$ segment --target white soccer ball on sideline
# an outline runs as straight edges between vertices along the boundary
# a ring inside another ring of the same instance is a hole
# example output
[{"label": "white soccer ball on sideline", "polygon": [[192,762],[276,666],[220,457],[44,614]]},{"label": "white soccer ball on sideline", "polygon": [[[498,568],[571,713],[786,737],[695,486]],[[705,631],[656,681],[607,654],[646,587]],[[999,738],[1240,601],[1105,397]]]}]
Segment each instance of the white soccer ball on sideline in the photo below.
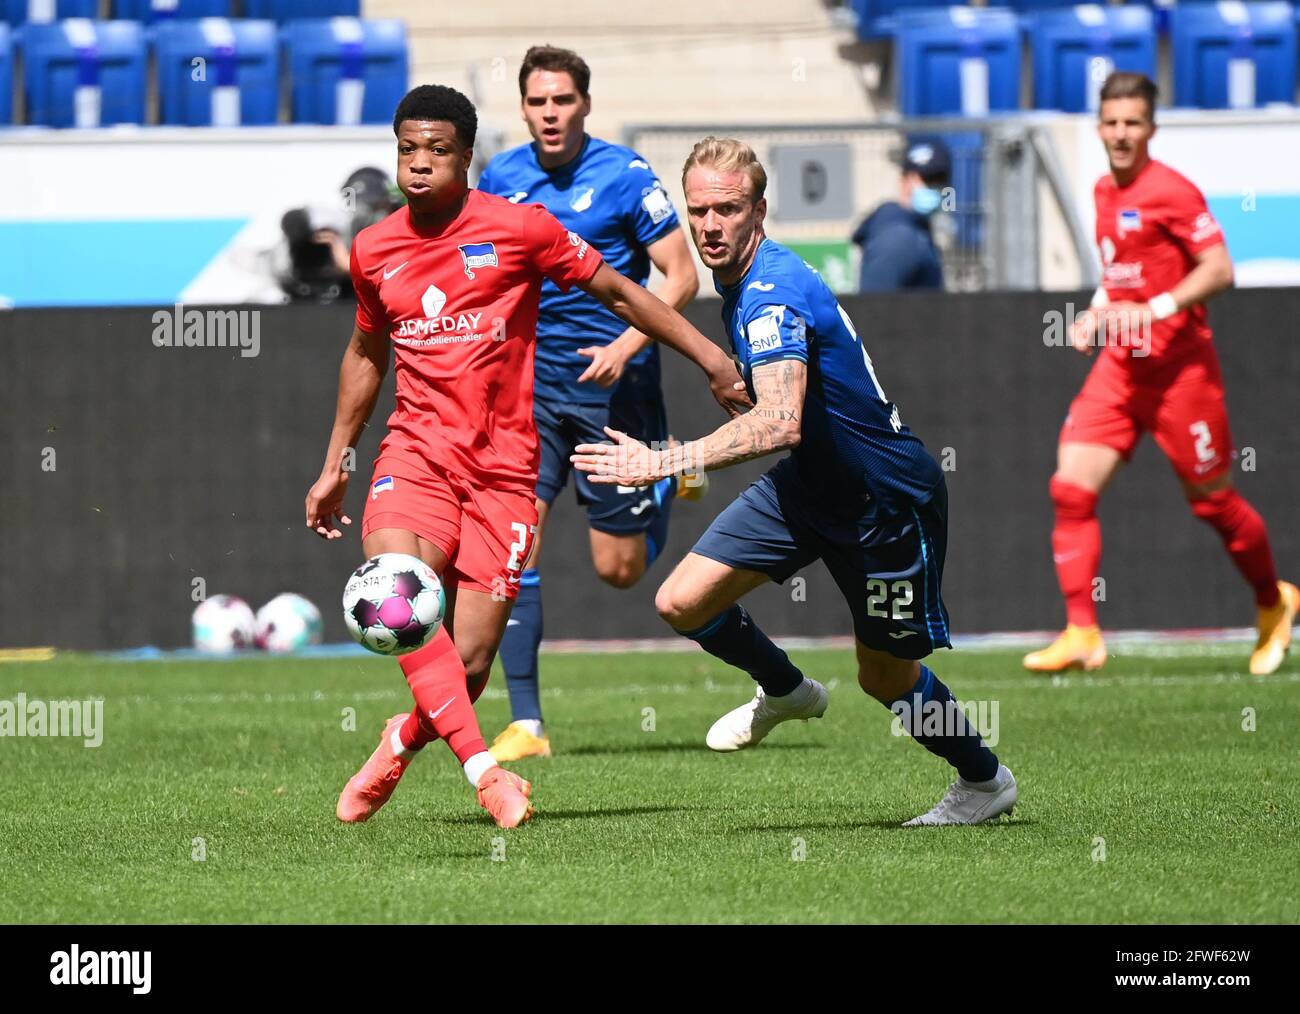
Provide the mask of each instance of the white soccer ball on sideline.
[{"label": "white soccer ball on sideline", "polygon": [[342,603],[345,623],[355,640],[371,651],[385,655],[402,655],[416,650],[430,641],[442,624],[446,606],[445,594],[439,578],[432,568],[416,557],[399,553],[385,553],[370,559],[353,573],[345,587]]},{"label": "white soccer ball on sideline", "polygon": [[256,612],[255,639],[257,647],[275,653],[289,653],[310,645],[318,644],[322,641],[323,625],[320,612],[308,599],[295,593],[285,592],[273,598]]},{"label": "white soccer ball on sideline", "polygon": [[209,597],[199,604],[192,614],[192,635],[194,648],[202,652],[215,654],[226,653],[253,646],[255,634],[255,619],[252,609],[242,598],[229,595],[215,595]]}]

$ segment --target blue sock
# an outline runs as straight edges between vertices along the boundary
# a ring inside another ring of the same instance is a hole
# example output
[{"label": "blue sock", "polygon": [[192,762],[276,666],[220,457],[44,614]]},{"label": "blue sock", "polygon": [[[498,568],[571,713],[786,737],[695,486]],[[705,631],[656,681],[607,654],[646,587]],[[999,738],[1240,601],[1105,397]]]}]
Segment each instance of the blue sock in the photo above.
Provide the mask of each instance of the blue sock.
[{"label": "blue sock", "polygon": [[655,517],[650,527],[646,532],[646,567],[648,568],[660,554],[666,544],[670,511],[676,497],[678,480],[676,476],[669,476],[656,483],[652,488],[655,504]]},{"label": "blue sock", "polygon": [[778,697],[788,695],[803,682],[804,676],[790,661],[786,653],[774,644],[756,625],[742,606],[736,604],[701,628],[693,631],[679,631],[682,635],[695,641],[710,654],[750,674],[769,696]]},{"label": "blue sock", "polygon": [[542,638],[543,616],[539,571],[530,568],[521,574],[520,589],[499,648],[499,653],[505,673],[513,721],[541,720],[538,675],[538,650]]},{"label": "blue sock", "polygon": [[902,719],[902,724],[915,741],[956,768],[960,777],[970,782],[983,782],[995,778],[999,765],[998,759],[960,709],[952,692],[933,672],[923,665],[918,680],[909,693],[888,705],[889,709]]}]

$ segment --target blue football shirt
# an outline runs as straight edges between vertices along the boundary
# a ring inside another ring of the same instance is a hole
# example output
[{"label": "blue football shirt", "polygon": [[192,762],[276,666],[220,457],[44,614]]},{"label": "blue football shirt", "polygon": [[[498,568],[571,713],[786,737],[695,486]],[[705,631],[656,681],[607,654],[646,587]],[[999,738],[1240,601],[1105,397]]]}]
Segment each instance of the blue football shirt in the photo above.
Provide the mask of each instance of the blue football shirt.
[{"label": "blue football shirt", "polygon": [[807,383],[800,442],[790,455],[804,485],[830,499],[848,497],[896,512],[927,502],[942,479],[942,471],[919,439],[902,423],[897,406],[885,397],[869,355],[851,321],[819,274],[792,251],[765,237],[744,277],[731,287],[714,283],[723,299],[723,320],[752,397],[753,368],[791,358],[808,364]]},{"label": "blue football shirt", "polygon": [[[515,203],[540,203],[568,228],[596,248],[610,266],[644,287],[652,266],[646,248],[680,226],[677,214],[663,187],[648,163],[632,149],[587,136],[577,157],[562,166],[546,170],[538,162],[534,144],[529,143],[499,154],[487,165],[477,188],[503,196]],[[609,344],[626,330],[627,324],[577,287],[565,293],[546,279],[541,291],[537,331],[535,396],[580,404],[607,404],[614,389],[576,379],[589,367],[590,359],[577,353],[578,348]],[[657,392],[660,382],[658,344],[652,343],[629,362],[623,383],[644,385],[649,392]]]}]

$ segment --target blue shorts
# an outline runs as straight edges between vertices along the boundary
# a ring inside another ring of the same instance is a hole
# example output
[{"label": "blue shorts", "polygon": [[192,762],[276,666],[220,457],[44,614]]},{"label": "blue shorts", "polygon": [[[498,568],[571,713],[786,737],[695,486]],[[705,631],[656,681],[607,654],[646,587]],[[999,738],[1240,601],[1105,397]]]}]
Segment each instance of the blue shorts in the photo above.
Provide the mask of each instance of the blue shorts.
[{"label": "blue shorts", "polygon": [[735,568],[761,572],[779,584],[816,559],[823,560],[850,607],[856,639],[866,646],[905,659],[922,659],[938,648],[950,646],[947,612],[940,595],[947,531],[947,490],[941,482],[930,500],[905,512],[880,518],[814,499],[797,477],[793,463],[786,459],[754,482],[717,517],[693,548],[693,552]]},{"label": "blue shorts", "polygon": [[[578,444],[609,442],[603,428],[607,425],[644,442],[663,441],[668,437],[666,414],[661,394],[619,385],[607,406],[560,402],[536,396],[534,410],[541,451],[536,497],[551,505],[567,482],[572,469],[570,456]],[[591,529],[612,534],[633,534],[648,530],[671,505],[671,491],[664,482],[654,487],[634,488],[592,483],[584,472],[573,473],[578,503],[586,508]]]}]

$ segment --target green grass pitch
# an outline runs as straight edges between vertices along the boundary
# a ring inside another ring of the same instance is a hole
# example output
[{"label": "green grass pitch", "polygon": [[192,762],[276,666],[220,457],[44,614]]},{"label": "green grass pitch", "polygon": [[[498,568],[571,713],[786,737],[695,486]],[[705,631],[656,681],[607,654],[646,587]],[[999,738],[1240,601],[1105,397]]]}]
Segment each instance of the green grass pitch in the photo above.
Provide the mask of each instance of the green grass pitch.
[{"label": "green grass pitch", "polygon": [[[412,766],[389,805],[366,825],[342,826],[333,818],[337,792],[373,748],[383,721],[410,702],[395,663],[365,658],[130,663],[75,656],[0,666],[0,699],[104,697],[104,744],[94,749],[72,739],[0,738],[0,909],[11,922],[567,921],[868,922],[1296,922],[1300,915],[1294,851],[1300,836],[1300,676],[1294,661],[1272,678],[1243,677],[1246,646],[1224,645],[1193,652],[1139,651],[1114,658],[1103,673],[1054,681],[1022,673],[1016,652],[946,651],[930,661],[963,700],[998,703],[999,754],[1018,776],[1022,798],[1011,820],[976,828],[900,829],[898,823],[932,806],[949,783],[948,768],[909,740],[890,735],[891,716],[857,689],[849,652],[794,651],[795,663],[832,686],[830,710],[822,721],[783,725],[759,748],[734,755],[712,755],[702,742],[710,722],[751,695],[749,680],[700,653],[543,655],[544,696],[556,757],[514,765],[533,781],[540,814],[524,828],[501,833],[485,816],[445,746],[434,745]],[[489,742],[509,716],[499,672],[477,708]],[[346,709],[356,709],[356,731],[346,731]]]}]

